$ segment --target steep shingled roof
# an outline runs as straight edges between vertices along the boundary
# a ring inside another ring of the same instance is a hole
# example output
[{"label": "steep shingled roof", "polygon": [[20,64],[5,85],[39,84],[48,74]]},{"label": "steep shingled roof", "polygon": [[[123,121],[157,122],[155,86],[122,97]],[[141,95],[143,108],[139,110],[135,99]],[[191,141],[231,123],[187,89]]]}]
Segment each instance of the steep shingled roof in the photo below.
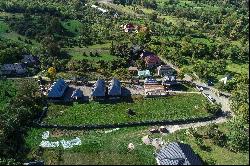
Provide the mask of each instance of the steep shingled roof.
[{"label": "steep shingled roof", "polygon": [[105,88],[106,90],[105,81],[103,79],[99,79],[99,81],[98,79],[94,86],[92,90],[92,92],[91,96],[96,97],[104,97],[105,95]]},{"label": "steep shingled roof", "polygon": [[80,89],[76,89],[72,94],[71,98],[82,98],[83,97],[83,93]]},{"label": "steep shingled roof", "polygon": [[157,154],[156,160],[157,160],[158,165],[202,165],[202,161],[200,159],[194,152],[189,145],[177,142],[172,142],[165,147],[160,150]]},{"label": "steep shingled roof", "polygon": [[62,97],[64,93],[68,87],[68,86],[63,79],[59,79],[58,81],[53,83],[49,90],[48,95],[48,97],[53,98],[58,98]]},{"label": "steep shingled roof", "polygon": [[113,78],[109,86],[109,88],[108,95],[113,96],[120,96],[121,94],[121,85],[120,81],[114,78]]}]

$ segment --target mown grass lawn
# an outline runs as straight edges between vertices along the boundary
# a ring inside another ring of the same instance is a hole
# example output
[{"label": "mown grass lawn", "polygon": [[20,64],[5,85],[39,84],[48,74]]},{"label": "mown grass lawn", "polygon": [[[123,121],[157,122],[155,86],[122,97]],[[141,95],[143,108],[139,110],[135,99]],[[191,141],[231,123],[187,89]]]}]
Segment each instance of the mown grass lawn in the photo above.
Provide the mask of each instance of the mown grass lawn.
[{"label": "mown grass lawn", "polygon": [[[108,130],[77,131],[39,129],[32,129],[27,133],[27,137],[25,138],[26,146],[31,150],[27,156],[30,159],[34,158],[37,160],[44,160],[46,165],[53,165],[57,164],[66,165],[66,164],[73,165],[89,165],[120,165],[157,165],[154,157],[155,147],[144,145],[141,139],[144,135],[149,135],[149,129],[154,127],[135,127],[133,128],[121,128],[120,130],[109,133],[103,133]],[[248,153],[235,153],[230,151],[226,148],[220,147],[216,145],[210,140],[204,140],[206,146],[210,147],[212,151],[205,151],[200,149],[193,136],[187,134],[186,130],[181,130],[174,133],[163,136],[159,134],[150,135],[150,137],[157,138],[162,137],[166,142],[181,141],[190,145],[195,152],[199,155],[204,162],[212,161],[217,165],[249,165],[249,157]],[[82,145],[73,147],[72,149],[62,149],[62,147],[56,148],[44,148],[46,149],[39,148],[39,145],[42,140],[42,133],[47,130],[50,131],[49,141],[59,141],[63,139],[68,140],[78,137],[81,139]],[[129,143],[133,143],[136,149],[130,152],[127,149]],[[197,129],[199,133],[206,131],[209,127],[201,127]],[[224,124],[220,124],[219,129],[224,132],[227,128]]]},{"label": "mown grass lawn", "polygon": [[[84,104],[76,104],[76,103],[72,106],[66,106],[51,104],[49,107],[48,115],[44,120],[49,124],[72,125],[95,124],[113,124],[131,122],[140,122],[152,120],[154,121],[159,120],[172,120],[193,118],[202,117],[210,115],[205,111],[204,104],[206,100],[202,95],[198,94],[185,94],[187,95],[168,96],[170,97],[151,99],[142,99],[128,102],[124,101],[115,104],[111,102],[107,103],[92,102]],[[128,116],[127,111],[128,107],[129,108],[136,112],[136,115],[132,117]]]},{"label": "mown grass lawn", "polygon": [[[150,165],[155,165],[156,163],[153,153],[154,153],[154,148],[151,146],[147,146],[142,143],[141,138],[147,134],[148,128],[142,127],[137,128],[124,128],[114,132],[105,134],[103,130],[81,131],[70,131],[54,130],[50,130],[50,138],[47,139],[50,141],[59,141],[63,139],[68,140],[78,137],[81,139],[82,145],[73,147],[72,149],[68,149],[64,150],[62,147],[56,148],[52,148],[40,149],[39,145],[42,140],[41,136],[43,131],[46,131],[46,129],[33,129],[28,132],[26,139],[26,144],[30,151],[28,158],[32,158],[34,157],[38,160],[44,160],[46,165],[53,165],[57,164],[66,165],[109,165],[141,165],[145,164]],[[133,143],[136,149],[130,152],[129,152],[127,148],[129,143]]]}]

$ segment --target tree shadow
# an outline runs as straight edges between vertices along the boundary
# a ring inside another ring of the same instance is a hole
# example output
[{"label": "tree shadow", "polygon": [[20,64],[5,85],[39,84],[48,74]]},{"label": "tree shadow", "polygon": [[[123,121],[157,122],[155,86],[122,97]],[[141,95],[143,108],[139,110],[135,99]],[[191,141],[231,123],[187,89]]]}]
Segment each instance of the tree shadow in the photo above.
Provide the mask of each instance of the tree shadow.
[{"label": "tree shadow", "polygon": [[97,101],[101,104],[111,104],[126,103],[133,103],[134,102],[131,96],[123,96],[115,99],[111,99],[107,97],[103,100]]},{"label": "tree shadow", "polygon": [[180,84],[172,84],[174,85],[170,85],[170,89],[174,91],[188,91],[188,87],[186,85]]}]

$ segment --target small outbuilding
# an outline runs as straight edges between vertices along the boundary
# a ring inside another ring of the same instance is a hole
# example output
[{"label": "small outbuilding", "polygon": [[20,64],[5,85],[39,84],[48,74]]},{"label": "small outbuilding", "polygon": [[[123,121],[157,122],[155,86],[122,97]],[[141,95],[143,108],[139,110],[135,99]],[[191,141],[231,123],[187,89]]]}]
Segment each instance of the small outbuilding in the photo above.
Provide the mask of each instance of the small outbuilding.
[{"label": "small outbuilding", "polygon": [[35,65],[39,63],[39,60],[37,56],[29,55],[23,55],[23,60],[22,58],[21,62],[27,65]]},{"label": "small outbuilding", "polygon": [[72,99],[77,100],[82,99],[84,95],[83,96],[83,92],[79,89],[77,89],[74,91],[73,92],[71,96]]},{"label": "small outbuilding", "polygon": [[138,77],[144,77],[142,78],[147,77],[151,76],[151,74],[149,70],[145,70],[141,71],[138,71]]},{"label": "small outbuilding", "polygon": [[157,75],[160,76],[170,76],[174,74],[174,70],[171,66],[167,65],[160,65],[162,66],[158,66],[157,69]]},{"label": "small outbuilding", "polygon": [[136,75],[138,74],[138,68],[136,67],[130,66],[128,69],[128,70],[131,74]]}]

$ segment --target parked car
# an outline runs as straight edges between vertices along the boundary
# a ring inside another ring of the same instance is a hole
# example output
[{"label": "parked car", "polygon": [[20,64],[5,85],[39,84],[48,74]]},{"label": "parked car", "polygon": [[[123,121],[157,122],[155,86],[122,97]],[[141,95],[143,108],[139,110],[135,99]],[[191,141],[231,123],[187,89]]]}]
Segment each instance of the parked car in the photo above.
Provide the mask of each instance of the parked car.
[{"label": "parked car", "polygon": [[203,87],[196,86],[196,88],[200,91],[198,92],[202,92],[204,90]]},{"label": "parked car", "polygon": [[214,86],[214,84],[210,79],[207,83],[208,86]]}]

